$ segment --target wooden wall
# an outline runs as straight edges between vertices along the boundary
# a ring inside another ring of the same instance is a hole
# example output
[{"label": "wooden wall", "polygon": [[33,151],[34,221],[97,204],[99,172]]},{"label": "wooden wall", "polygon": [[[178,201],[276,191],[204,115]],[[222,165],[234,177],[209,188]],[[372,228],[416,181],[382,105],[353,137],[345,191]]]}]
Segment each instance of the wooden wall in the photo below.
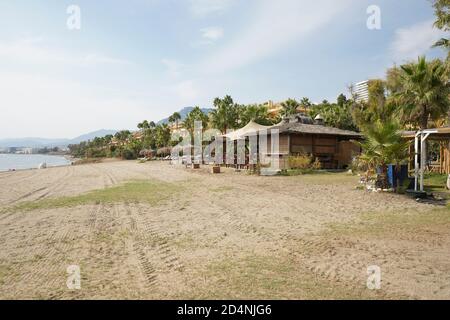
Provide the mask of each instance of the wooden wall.
[{"label": "wooden wall", "polygon": [[338,164],[335,156],[338,152],[338,142],[337,137],[330,136],[303,134],[290,134],[290,155],[303,154],[310,154],[317,158],[321,161],[323,168],[331,169],[332,168],[337,168]]},{"label": "wooden wall", "polygon": [[352,142],[347,140],[340,141],[337,136],[321,135],[313,135],[291,134],[290,137],[290,154],[311,154],[320,160],[325,168],[343,168],[350,165],[354,156],[360,153],[360,148]]},{"label": "wooden wall", "polygon": [[290,145],[290,139],[288,135],[284,134],[279,134],[279,155],[272,155],[271,144],[271,135],[269,134],[267,138],[267,154],[261,154],[261,162],[264,164],[269,164],[276,157],[278,157],[279,165],[279,169],[288,169],[289,165],[288,166],[289,161],[288,161]]},{"label": "wooden wall", "polygon": [[442,142],[440,148],[440,173],[443,174],[450,174],[450,142]]},{"label": "wooden wall", "polygon": [[361,153],[361,147],[355,143],[351,141],[340,141],[339,144],[339,151],[336,157],[338,161],[340,169],[351,165],[353,158]]},{"label": "wooden wall", "polygon": [[[287,169],[289,166],[288,156],[302,154],[311,154],[321,162],[324,169],[332,169],[343,168],[351,164],[352,158],[360,152],[360,147],[349,141],[339,141],[338,137],[326,135],[296,134],[280,134],[279,139],[279,163],[281,169]],[[271,143],[269,135],[267,146],[267,151],[269,155],[263,156],[261,160],[266,163],[270,162],[274,156],[270,154]]]}]

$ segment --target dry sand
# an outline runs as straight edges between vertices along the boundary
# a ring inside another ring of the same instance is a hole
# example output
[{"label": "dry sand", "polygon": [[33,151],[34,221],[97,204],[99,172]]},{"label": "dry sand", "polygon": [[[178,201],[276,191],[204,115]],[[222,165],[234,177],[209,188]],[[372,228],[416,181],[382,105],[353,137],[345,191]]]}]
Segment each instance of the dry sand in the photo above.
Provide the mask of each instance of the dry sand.
[{"label": "dry sand", "polygon": [[[96,164],[16,172],[0,173],[0,205],[4,211],[0,216],[0,299],[83,299],[238,298],[312,299],[355,298],[450,299],[450,226],[447,222],[421,225],[417,215],[432,215],[437,208],[399,195],[369,193],[355,189],[357,178],[343,174],[288,177],[257,177],[229,170],[219,175],[211,175],[205,167],[197,171],[160,162],[141,164],[132,161],[119,161]],[[155,205],[139,202],[98,203],[65,208],[12,211],[5,210],[22,203],[75,195],[120,184],[132,180],[162,181],[182,186],[182,191],[175,192],[166,200]],[[379,265],[382,271],[382,288],[374,291],[366,289],[367,269],[371,265]],[[80,265],[82,278],[80,290],[69,290],[66,285],[67,276],[66,269],[68,265]],[[408,225],[391,219],[392,215],[413,216],[418,225]],[[373,229],[366,215],[378,219]],[[388,212],[386,225],[381,218]]]}]

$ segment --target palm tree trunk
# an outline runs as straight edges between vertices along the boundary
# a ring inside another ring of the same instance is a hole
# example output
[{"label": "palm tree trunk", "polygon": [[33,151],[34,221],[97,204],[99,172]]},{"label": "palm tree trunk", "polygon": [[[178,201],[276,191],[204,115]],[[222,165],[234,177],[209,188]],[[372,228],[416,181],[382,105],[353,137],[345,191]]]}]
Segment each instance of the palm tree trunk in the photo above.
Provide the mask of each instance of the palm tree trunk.
[{"label": "palm tree trunk", "polygon": [[423,114],[421,118],[420,129],[423,130],[428,128],[428,116],[427,107],[425,106],[423,106]]}]

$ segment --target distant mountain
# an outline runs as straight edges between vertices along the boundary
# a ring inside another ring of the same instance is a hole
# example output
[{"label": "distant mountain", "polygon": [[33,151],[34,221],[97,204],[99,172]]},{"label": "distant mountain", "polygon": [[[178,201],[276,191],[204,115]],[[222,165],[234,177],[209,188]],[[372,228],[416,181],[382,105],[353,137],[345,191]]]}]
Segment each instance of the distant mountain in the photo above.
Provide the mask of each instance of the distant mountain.
[{"label": "distant mountain", "polygon": [[[20,147],[27,148],[59,147],[66,147],[71,144],[77,144],[83,141],[93,140],[96,137],[103,137],[110,134],[113,135],[119,130],[108,130],[102,129],[97,131],[92,132],[76,137],[72,139],[52,139],[31,137],[27,138],[0,139],[0,148]],[[183,122],[186,117],[195,107],[185,107],[179,111],[181,118]],[[203,108],[201,109],[205,114],[209,114],[213,109],[209,108]],[[167,124],[169,117],[161,120],[156,124]]]},{"label": "distant mountain", "polygon": [[69,140],[65,139],[52,139],[38,138],[28,137],[30,138],[4,139],[0,140],[0,147],[2,148],[17,147],[24,147],[29,148],[49,146],[57,146],[62,145],[67,141]]},{"label": "distant mountain", "polygon": [[[181,121],[185,121],[184,120],[189,113],[195,108],[193,107],[186,107],[179,111],[178,112],[180,113],[181,117]],[[214,109],[209,108],[201,108],[202,112],[206,113],[204,114],[208,114]],[[167,120],[170,118],[166,118],[161,120],[156,124],[166,124],[170,121]]]},{"label": "distant mountain", "polygon": [[114,135],[119,130],[108,130],[102,129],[97,131],[96,131],[85,134],[77,137],[70,140],[68,144],[77,144],[83,141],[93,140],[96,137],[103,137],[107,135]]},{"label": "distant mountain", "polygon": [[36,138],[28,138],[6,139],[0,139],[0,148],[19,147],[31,148],[54,147],[65,147],[70,144],[77,144],[83,141],[91,140],[97,137],[103,137],[109,134],[115,134],[118,130],[107,130],[104,129],[85,134],[72,139],[58,139]]}]

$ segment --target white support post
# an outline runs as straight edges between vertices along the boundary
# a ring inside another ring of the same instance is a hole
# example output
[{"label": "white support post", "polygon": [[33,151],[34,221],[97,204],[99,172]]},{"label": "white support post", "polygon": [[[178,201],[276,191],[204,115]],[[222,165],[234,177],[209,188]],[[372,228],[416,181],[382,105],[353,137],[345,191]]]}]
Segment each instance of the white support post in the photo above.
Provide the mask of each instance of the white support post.
[{"label": "white support post", "polygon": [[426,162],[426,155],[425,144],[426,146],[425,140],[423,134],[421,134],[421,150],[420,157],[421,155],[420,166],[420,191],[423,192],[424,190],[424,173]]},{"label": "white support post", "polygon": [[414,148],[415,154],[414,158],[415,158],[414,162],[415,180],[415,187],[414,189],[417,193],[418,189],[418,185],[419,171],[419,138],[420,132],[418,132],[415,136],[415,143]]},{"label": "white support post", "polygon": [[429,136],[430,136],[431,132],[428,132],[424,133],[424,131],[421,135],[421,154],[420,183],[420,191],[423,192],[424,190],[424,175],[426,166],[427,158],[427,148],[426,141]]}]

